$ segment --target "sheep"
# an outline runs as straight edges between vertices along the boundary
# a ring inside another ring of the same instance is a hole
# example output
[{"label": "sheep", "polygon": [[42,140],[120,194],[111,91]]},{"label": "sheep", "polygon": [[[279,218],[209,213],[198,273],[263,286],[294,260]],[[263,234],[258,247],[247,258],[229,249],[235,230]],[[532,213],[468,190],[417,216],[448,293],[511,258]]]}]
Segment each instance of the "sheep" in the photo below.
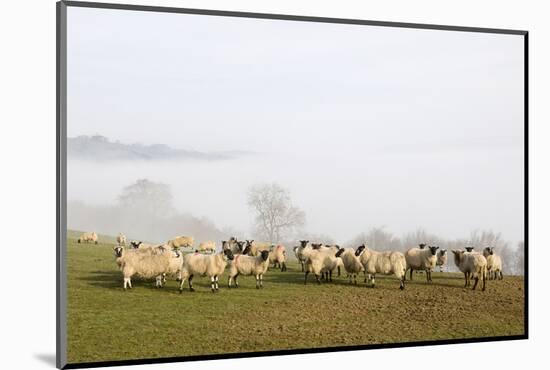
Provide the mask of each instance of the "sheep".
[{"label": "sheep", "polygon": [[256,279],[256,289],[263,288],[263,276],[267,270],[269,265],[269,251],[263,250],[258,256],[238,255],[234,256],[233,260],[229,264],[228,288],[230,288],[233,280],[238,289],[238,284],[237,279],[239,275],[254,275]]},{"label": "sheep", "polygon": [[275,269],[278,265],[281,271],[283,272],[287,270],[286,263],[286,251],[284,246],[282,245],[276,245],[269,253],[269,263],[272,264]]},{"label": "sheep", "polygon": [[313,243],[302,250],[302,253],[306,260],[305,265],[305,277],[304,284],[307,284],[308,273],[313,272],[315,275],[317,283],[320,284],[320,278],[321,274],[326,275],[326,281],[332,281],[332,271],[338,267],[338,259],[335,255],[337,250],[334,248],[321,248],[323,244],[317,244]]},{"label": "sheep", "polygon": [[472,290],[475,290],[480,278],[482,279],[482,291],[485,291],[486,287],[487,267],[487,260],[482,254],[475,252],[467,252],[459,250],[452,250],[455,264],[464,275],[465,279],[464,289],[470,285],[470,278],[474,278],[475,281]]},{"label": "sheep", "polygon": [[97,245],[98,243],[98,235],[94,232],[86,232],[82,234],[81,235],[77,240],[78,243],[86,242],[87,243],[92,242]]},{"label": "sheep", "polygon": [[265,250],[269,251],[271,245],[268,243],[264,243],[256,242],[253,240],[246,240],[246,247],[250,246],[250,248],[248,254],[252,256],[258,256],[261,251]]},{"label": "sheep", "polygon": [[352,248],[340,248],[334,257],[339,257],[339,259],[342,263],[344,268],[348,274],[350,285],[352,282],[352,277],[355,285],[357,283],[357,274],[365,271],[364,267],[359,258],[355,254],[355,250]]},{"label": "sheep", "polygon": [[238,241],[235,237],[231,237],[228,241],[222,241],[222,250],[224,250],[229,249],[234,255],[243,253],[244,245],[245,243],[241,241]]},{"label": "sheep", "polygon": [[123,275],[123,287],[125,290],[128,288],[132,289],[131,277],[137,275],[143,278],[156,278],[156,287],[162,287],[167,274],[179,274],[183,259],[182,255],[178,251],[170,252],[165,250],[161,253],[141,253],[136,250],[132,251],[127,251],[121,246],[116,246],[115,251],[116,261],[119,265]]},{"label": "sheep", "polygon": [[437,257],[436,266],[439,266],[440,268],[440,272],[443,272],[443,266],[447,264],[447,251],[446,249],[442,249],[438,251],[436,255]]},{"label": "sheep", "polygon": [[194,243],[194,238],[190,236],[177,236],[172,239],[166,242],[167,245],[173,248],[187,247],[192,248]]},{"label": "sheep", "polygon": [[428,249],[413,248],[409,249],[405,254],[406,261],[407,265],[406,269],[409,270],[410,268],[410,280],[413,280],[413,270],[422,270],[426,271],[427,282],[432,283],[432,272],[435,267],[437,262],[437,258],[436,253],[439,247],[435,246],[428,246]]},{"label": "sheep", "polygon": [[209,276],[211,280],[211,288],[212,292],[217,292],[219,288],[219,276],[224,272],[228,260],[233,260],[234,256],[232,252],[228,249],[226,249],[217,254],[205,255],[197,253],[188,254],[183,258],[180,276],[180,294],[183,290],[183,285],[186,279],[188,279],[189,289],[190,291],[194,291],[192,280],[194,275]]},{"label": "sheep", "polygon": [[364,268],[364,272],[368,274],[373,288],[375,287],[375,275],[378,273],[386,275],[394,274],[400,280],[400,288],[402,291],[405,287],[405,277],[407,265],[406,259],[403,253],[395,251],[386,251],[382,252],[371,250],[364,244],[356,248],[355,254],[359,259]]},{"label": "sheep", "polygon": [[117,244],[120,245],[126,246],[126,244],[127,240],[125,235],[121,233],[119,233],[116,238]]},{"label": "sheep", "polygon": [[198,250],[199,252],[214,253],[216,249],[216,246],[214,241],[207,241],[205,242],[201,242],[198,247]]},{"label": "sheep", "polygon": [[486,247],[483,251],[483,256],[486,258],[487,262],[488,279],[491,280],[495,279],[503,280],[502,265],[502,260],[500,256],[494,253],[494,247]]},{"label": "sheep", "polygon": [[305,259],[302,254],[303,249],[306,247],[309,242],[308,240],[300,240],[300,246],[295,246],[293,249],[296,257],[301,266],[301,271],[304,272],[305,270]]}]

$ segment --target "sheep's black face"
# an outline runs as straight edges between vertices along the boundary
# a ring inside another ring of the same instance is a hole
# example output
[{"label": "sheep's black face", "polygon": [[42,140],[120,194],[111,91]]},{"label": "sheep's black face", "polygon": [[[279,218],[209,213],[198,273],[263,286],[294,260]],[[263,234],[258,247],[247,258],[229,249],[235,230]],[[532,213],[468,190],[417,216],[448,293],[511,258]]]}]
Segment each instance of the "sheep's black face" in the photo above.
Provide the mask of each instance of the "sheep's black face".
[{"label": "sheep's black face", "polygon": [[251,247],[253,242],[255,241],[253,240],[245,240],[246,244],[247,247]]},{"label": "sheep's black face", "polygon": [[344,250],[345,249],[339,249],[337,253],[336,252],[335,257],[339,257],[343,254]]},{"label": "sheep's black face", "polygon": [[121,247],[115,247],[114,249],[116,257],[121,257],[122,255],[123,248]]},{"label": "sheep's black face", "polygon": [[440,251],[440,255],[443,256],[446,254],[447,250],[445,249],[441,249]]},{"label": "sheep's black face", "polygon": [[432,255],[436,255],[437,249],[440,247],[434,246],[430,246],[428,247],[431,252]]},{"label": "sheep's black face", "polygon": [[312,243],[311,245],[313,249],[321,249],[319,248],[323,245],[319,243],[320,244]]},{"label": "sheep's black face", "polygon": [[467,247],[465,248],[467,252],[472,252],[474,248],[475,247]]},{"label": "sheep's black face", "polygon": [[355,254],[357,256],[358,256],[362,253],[365,248],[365,245],[360,245],[362,246],[357,247]]},{"label": "sheep's black face", "polygon": [[229,243],[227,241],[223,241],[221,242],[222,244],[222,250],[226,250],[228,248],[227,244]]},{"label": "sheep's black face", "polygon": [[418,245],[420,249],[424,249],[426,245],[427,244],[422,243]]},{"label": "sheep's black face", "polygon": [[225,250],[223,251],[225,252],[223,252],[227,259],[232,260],[234,259],[234,256],[232,252],[230,251],[232,250],[227,249]]},{"label": "sheep's black face", "polygon": [[237,243],[237,247],[240,252],[242,252],[243,251],[245,242],[239,241]]},{"label": "sheep's black face", "polygon": [[251,248],[251,246],[249,245],[247,245],[242,252],[242,254],[246,255],[247,254],[250,252]]},{"label": "sheep's black face", "polygon": [[305,248],[309,242],[308,240],[300,240],[300,244],[302,248]]},{"label": "sheep's black face", "polygon": [[141,243],[142,245],[142,242],[140,241],[138,242],[132,241],[131,244],[134,249],[140,248],[139,247]]},{"label": "sheep's black face", "polygon": [[495,254],[494,253],[494,248],[490,248],[489,253],[491,255]]},{"label": "sheep's black face", "polygon": [[262,251],[261,252],[261,257],[263,261],[266,261],[269,256],[269,251],[264,250]]},{"label": "sheep's black face", "polygon": [[336,244],[334,246],[339,250],[342,248],[338,245]]}]

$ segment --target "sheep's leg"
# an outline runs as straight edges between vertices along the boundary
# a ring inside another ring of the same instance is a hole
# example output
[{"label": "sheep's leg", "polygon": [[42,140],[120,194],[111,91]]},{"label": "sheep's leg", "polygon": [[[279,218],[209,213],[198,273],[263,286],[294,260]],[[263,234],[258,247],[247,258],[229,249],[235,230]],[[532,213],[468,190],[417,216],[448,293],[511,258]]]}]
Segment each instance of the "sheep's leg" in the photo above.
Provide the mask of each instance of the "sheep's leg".
[{"label": "sheep's leg", "polygon": [[304,263],[301,261],[300,260],[301,270],[303,273],[304,271]]},{"label": "sheep's leg", "polygon": [[375,286],[375,275],[374,273],[371,277],[371,285],[373,289]]},{"label": "sheep's leg", "polygon": [[183,290],[183,286],[185,281],[185,279],[182,275],[181,277],[179,290],[180,294]]},{"label": "sheep's leg", "polygon": [[410,271],[410,279],[412,282],[413,278],[413,268],[411,268]]},{"label": "sheep's leg", "polygon": [[337,271],[337,276],[340,277],[341,275],[341,268],[339,265],[337,268],[338,273]]},{"label": "sheep's leg", "polygon": [[239,287],[238,283],[237,278],[239,275],[239,273],[237,273],[234,278],[235,287],[237,288]]},{"label": "sheep's leg", "polygon": [[[192,284],[193,275],[190,275],[188,281],[190,291],[194,292],[195,291]],[[183,280],[182,283],[183,285]]]},{"label": "sheep's leg", "polygon": [[502,271],[499,272],[500,276],[500,280],[503,280],[503,275]]},{"label": "sheep's leg", "polygon": [[468,279],[466,271],[464,274],[465,282],[464,288],[466,288],[468,285]]},{"label": "sheep's leg", "polygon": [[263,274],[261,274],[259,275],[260,281],[260,288],[263,288]]},{"label": "sheep's leg", "polygon": [[364,283],[367,283],[367,273],[368,272],[364,271]]},{"label": "sheep's leg", "polygon": [[475,290],[478,283],[479,278],[477,274],[474,278],[474,284],[472,290]]},{"label": "sheep's leg", "polygon": [[218,291],[219,291],[219,276],[217,275],[214,276],[215,280],[215,290]]},{"label": "sheep's leg", "polygon": [[259,289],[260,287],[260,278],[259,276],[261,275],[255,275],[256,281],[256,289]]},{"label": "sheep's leg", "polygon": [[287,263],[283,262],[282,263],[281,271],[286,271],[287,269],[286,264]]},{"label": "sheep's leg", "polygon": [[327,273],[329,276],[329,281],[332,282],[332,270],[331,270],[328,272]]},{"label": "sheep's leg", "polygon": [[320,277],[318,274],[315,274],[316,280],[318,284],[321,284]]},{"label": "sheep's leg", "polygon": [[307,270],[305,273],[304,285],[308,284],[307,283],[307,278],[309,273]]},{"label": "sheep's leg", "polygon": [[231,275],[229,275],[228,280],[228,287],[230,290],[231,286],[231,283],[232,279]]},{"label": "sheep's leg", "polygon": [[215,277],[213,276],[211,276],[211,291],[214,292],[215,292]]},{"label": "sheep's leg", "polygon": [[402,291],[405,287],[405,281],[404,276],[401,280],[400,278],[400,288]]},{"label": "sheep's leg", "polygon": [[124,277],[124,289],[126,290],[128,286],[131,290],[132,289],[131,280],[131,278],[129,277]]}]

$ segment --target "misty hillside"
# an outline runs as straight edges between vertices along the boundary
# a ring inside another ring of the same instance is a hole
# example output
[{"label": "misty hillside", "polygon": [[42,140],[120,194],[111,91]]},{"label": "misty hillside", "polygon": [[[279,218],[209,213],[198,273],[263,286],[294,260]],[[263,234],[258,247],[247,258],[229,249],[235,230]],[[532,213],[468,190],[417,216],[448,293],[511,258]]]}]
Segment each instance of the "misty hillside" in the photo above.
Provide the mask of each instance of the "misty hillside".
[{"label": "misty hillside", "polygon": [[116,141],[111,141],[106,137],[99,135],[93,136],[80,136],[67,139],[67,151],[69,159],[93,160],[98,161],[129,160],[221,160],[230,159],[247,153],[241,151],[223,152],[202,152],[191,150],[175,149],[163,144],[146,145],[140,144],[126,144]]}]

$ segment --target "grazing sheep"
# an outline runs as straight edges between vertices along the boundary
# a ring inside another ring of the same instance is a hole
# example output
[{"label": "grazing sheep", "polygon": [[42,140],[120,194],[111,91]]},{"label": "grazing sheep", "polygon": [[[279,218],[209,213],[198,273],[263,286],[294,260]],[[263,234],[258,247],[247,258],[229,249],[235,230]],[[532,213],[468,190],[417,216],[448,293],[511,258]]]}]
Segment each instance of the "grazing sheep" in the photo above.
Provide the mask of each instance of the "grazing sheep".
[{"label": "grazing sheep", "polygon": [[359,246],[355,252],[364,268],[364,272],[368,274],[373,288],[375,285],[375,275],[378,273],[386,275],[394,274],[400,280],[400,288],[402,291],[405,287],[405,278],[407,262],[402,252],[388,251],[380,252],[372,250],[363,244],[364,245]]},{"label": "grazing sheep", "polygon": [[211,280],[211,286],[212,292],[217,292],[219,288],[219,277],[224,271],[228,260],[233,260],[233,253],[228,249],[226,249],[217,254],[205,255],[197,253],[186,254],[183,259],[180,276],[181,280],[180,287],[180,294],[183,290],[183,285],[186,279],[189,279],[188,283],[190,291],[194,291],[192,284],[193,275],[209,276]]},{"label": "grazing sheep", "polygon": [[494,247],[486,247],[483,251],[483,256],[486,258],[487,262],[488,279],[491,280],[497,279],[501,280],[503,279],[502,266],[502,260],[500,256],[494,253]]},{"label": "grazing sheep", "polygon": [[125,235],[121,233],[119,233],[116,238],[117,244],[120,245],[126,246],[126,244],[127,240]]},{"label": "grazing sheep", "polygon": [[238,255],[234,256],[233,260],[229,264],[228,288],[230,288],[233,280],[238,289],[238,283],[237,279],[240,274],[245,276],[254,275],[256,279],[256,289],[263,288],[263,276],[267,270],[269,265],[269,256],[270,252],[263,250],[258,256]]},{"label": "grazing sheep", "polygon": [[413,270],[421,270],[426,271],[427,282],[432,282],[431,274],[435,267],[437,262],[437,258],[436,253],[439,247],[435,246],[428,246],[428,249],[413,248],[409,249],[405,254],[406,264],[407,262],[407,270],[411,269],[410,270],[410,280],[413,280]]},{"label": "grazing sheep", "polygon": [[487,263],[486,259],[482,254],[474,252],[468,252],[456,250],[452,250],[454,257],[454,261],[459,270],[464,273],[465,279],[465,288],[470,285],[470,278],[474,278],[475,281],[472,290],[475,290],[480,278],[482,279],[482,291],[485,291],[486,286],[487,268]]},{"label": "grazing sheep", "polygon": [[300,246],[295,246],[293,249],[296,257],[301,266],[301,271],[304,272],[305,270],[305,258],[304,258],[302,253],[304,248],[308,245],[309,241],[307,240],[300,240]]},{"label": "grazing sheep", "polygon": [[187,247],[192,248],[194,243],[194,238],[190,236],[177,236],[165,243],[172,248],[176,248]]},{"label": "grazing sheep", "polygon": [[306,260],[305,265],[305,277],[304,284],[307,284],[308,273],[313,272],[315,275],[317,283],[320,284],[320,278],[321,274],[326,275],[326,281],[332,281],[332,272],[337,268],[339,259],[335,255],[338,249],[334,248],[321,248],[323,244],[318,244],[312,243],[311,246],[307,246],[302,252]]},{"label": "grazing sheep", "polygon": [[287,270],[286,265],[286,251],[284,246],[282,245],[276,245],[269,253],[269,262],[271,265],[272,263],[274,268],[279,267],[282,272],[286,271]]},{"label": "grazing sheep", "polygon": [[162,287],[166,274],[179,274],[183,259],[181,254],[177,251],[171,252],[164,249],[162,253],[141,253],[136,250],[132,251],[127,251],[120,245],[115,248],[115,256],[117,264],[120,266],[123,276],[123,289],[132,288],[131,277],[135,275],[145,278],[156,278],[156,287]]},{"label": "grazing sheep", "polygon": [[94,232],[86,232],[82,234],[81,235],[77,240],[78,243],[80,243],[87,242],[85,243],[93,242],[94,244],[98,244],[98,235]]},{"label": "grazing sheep", "polygon": [[341,248],[334,256],[339,258],[342,263],[344,268],[348,274],[350,285],[352,282],[352,277],[355,285],[357,283],[357,275],[361,272],[365,272],[364,267],[359,258],[355,254],[355,250],[352,248]]},{"label": "grazing sheep", "polygon": [[438,251],[436,255],[437,257],[436,266],[439,266],[440,268],[440,272],[443,272],[443,266],[447,264],[447,251],[446,249],[442,249]]},{"label": "grazing sheep", "polygon": [[198,250],[199,252],[214,253],[216,249],[216,246],[214,241],[207,241],[205,242],[201,242],[198,247]]},{"label": "grazing sheep", "polygon": [[271,244],[267,243],[264,243],[256,242],[253,240],[246,240],[246,247],[250,246],[250,248],[248,254],[252,256],[258,256],[261,251],[265,250],[269,251]]}]

